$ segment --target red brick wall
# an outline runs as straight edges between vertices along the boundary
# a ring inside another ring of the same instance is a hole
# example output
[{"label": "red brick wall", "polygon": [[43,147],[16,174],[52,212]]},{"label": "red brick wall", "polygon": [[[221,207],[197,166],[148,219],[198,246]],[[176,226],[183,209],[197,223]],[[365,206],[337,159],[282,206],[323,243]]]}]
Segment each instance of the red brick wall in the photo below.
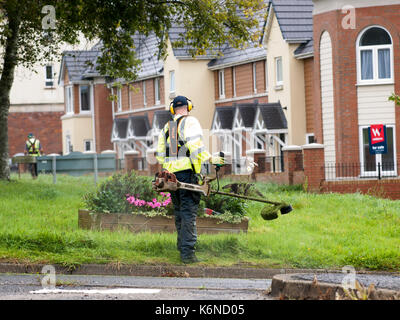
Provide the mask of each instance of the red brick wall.
[{"label": "red brick wall", "polygon": [[313,107],[314,109],[313,98],[313,87],[314,65],[314,61],[313,57],[308,59],[304,59],[304,70],[305,90],[305,94],[306,116],[306,127],[307,133],[314,133],[314,112]]},{"label": "red brick wall", "polygon": [[60,118],[63,114],[63,112],[33,112],[27,113],[22,112],[18,113],[10,113],[8,117],[8,133],[9,155],[11,158],[14,154],[24,152],[28,133],[32,133],[40,140],[44,153],[48,154],[53,153],[62,153],[62,135],[61,122]]},{"label": "red brick wall", "polygon": [[[332,41],[334,98],[335,122],[336,158],[338,163],[350,163],[359,162],[359,135],[357,123],[357,88],[356,43],[359,33],[367,27],[373,25],[378,25],[387,29],[390,33],[393,40],[395,80],[395,90],[400,93],[400,21],[399,17],[400,5],[362,8],[356,9],[356,29],[342,29],[342,19],[346,16],[339,11],[331,11],[314,16],[314,55],[315,59],[314,70],[316,70],[314,80],[315,132],[319,143],[323,143],[321,107],[319,45],[321,36],[324,31],[328,31]],[[400,161],[400,117],[400,108],[396,108],[396,121],[397,161]]]},{"label": "red brick wall", "polygon": [[253,93],[253,88],[252,69],[252,65],[253,64],[249,63],[248,64],[240,65],[236,67],[235,68],[236,72],[235,70],[236,78],[235,76],[236,84],[236,95],[237,97],[241,96],[245,96],[252,95]]},{"label": "red brick wall", "polygon": [[98,153],[102,151],[107,150],[113,149],[113,145],[111,142],[111,135],[113,122],[112,113],[112,104],[109,100],[110,90],[103,84],[96,84],[94,87],[94,104],[95,120],[96,142],[96,150]]},{"label": "red brick wall", "polygon": [[400,180],[396,179],[391,180],[372,180],[342,181],[334,181],[323,182],[321,188],[322,192],[349,193],[354,193],[359,192],[364,194],[368,194],[372,196],[380,197],[385,198],[396,200],[400,199]]}]

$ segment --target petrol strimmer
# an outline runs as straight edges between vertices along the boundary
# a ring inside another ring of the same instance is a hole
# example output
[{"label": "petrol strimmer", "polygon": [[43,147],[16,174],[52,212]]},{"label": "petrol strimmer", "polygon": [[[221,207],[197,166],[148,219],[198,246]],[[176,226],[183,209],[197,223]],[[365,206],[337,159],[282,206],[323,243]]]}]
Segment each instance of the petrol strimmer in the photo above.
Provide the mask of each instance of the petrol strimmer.
[{"label": "petrol strimmer", "polygon": [[[207,197],[211,195],[216,194],[248,200],[270,204],[273,206],[271,207],[264,207],[261,212],[261,215],[264,220],[272,220],[278,218],[278,211],[280,211],[282,215],[289,213],[293,210],[292,206],[289,204],[271,201],[255,197],[219,191],[219,181],[218,172],[221,166],[216,166],[216,176],[212,178],[203,176],[199,185],[195,184],[179,182],[174,174],[166,171],[157,172],[154,180],[152,183],[152,188],[158,192],[171,191],[176,191],[180,189],[188,190],[200,193]],[[216,191],[211,188],[211,181],[217,180],[218,187]]]}]

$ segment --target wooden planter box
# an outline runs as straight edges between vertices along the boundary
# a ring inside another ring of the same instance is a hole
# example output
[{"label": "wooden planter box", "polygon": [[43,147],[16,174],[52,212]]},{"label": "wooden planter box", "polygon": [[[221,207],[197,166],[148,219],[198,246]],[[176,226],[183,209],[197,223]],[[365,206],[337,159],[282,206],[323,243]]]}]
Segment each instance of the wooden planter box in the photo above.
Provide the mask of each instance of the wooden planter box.
[{"label": "wooden planter box", "polygon": [[[78,215],[78,227],[82,229],[95,230],[109,230],[113,231],[117,230],[126,229],[132,232],[150,231],[151,232],[174,232],[176,231],[174,218],[162,217],[147,217],[143,215],[124,214],[114,213],[91,213],[87,210],[79,210]],[[248,220],[244,219],[240,224],[224,223],[217,223],[221,220],[203,217],[196,220],[197,232],[198,234],[207,233],[211,234],[220,233],[234,233],[247,232],[248,226]]]}]

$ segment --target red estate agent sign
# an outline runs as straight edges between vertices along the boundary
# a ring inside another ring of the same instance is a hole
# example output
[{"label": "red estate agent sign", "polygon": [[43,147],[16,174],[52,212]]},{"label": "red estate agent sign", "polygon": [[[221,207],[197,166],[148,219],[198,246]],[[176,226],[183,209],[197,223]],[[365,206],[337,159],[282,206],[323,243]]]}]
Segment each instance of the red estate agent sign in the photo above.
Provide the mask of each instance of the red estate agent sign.
[{"label": "red estate agent sign", "polygon": [[369,128],[369,144],[370,154],[383,154],[387,153],[387,147],[386,130],[386,126],[384,125],[371,125]]}]

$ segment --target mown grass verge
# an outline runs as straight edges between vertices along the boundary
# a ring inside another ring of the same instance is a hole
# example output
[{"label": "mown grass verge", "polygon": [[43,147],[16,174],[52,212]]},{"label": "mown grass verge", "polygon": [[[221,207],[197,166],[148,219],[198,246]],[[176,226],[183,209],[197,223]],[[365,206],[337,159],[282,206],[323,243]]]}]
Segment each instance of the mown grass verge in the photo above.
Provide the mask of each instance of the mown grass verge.
[{"label": "mown grass verge", "polygon": [[[309,194],[302,191],[300,186],[281,187],[276,185],[256,184],[269,200],[290,202],[295,210],[291,213],[271,221],[264,221],[259,213],[264,204],[249,201],[248,214],[250,221],[248,234],[238,234],[198,235],[197,254],[202,261],[199,265],[222,266],[240,265],[245,266],[287,268],[339,268],[345,265],[351,265],[358,269],[387,270],[400,270],[400,201],[391,201],[358,194],[341,195],[337,194]],[[80,177],[58,176],[57,184],[53,185],[51,176],[40,175],[37,180],[33,180],[26,174],[19,180],[15,175],[12,182],[0,182],[0,261],[9,261],[51,263],[73,266],[85,263],[180,264],[179,254],[176,248],[176,234],[163,234],[98,231],[79,230],[77,225],[78,209],[83,207],[82,195],[94,188],[93,177]]]}]

